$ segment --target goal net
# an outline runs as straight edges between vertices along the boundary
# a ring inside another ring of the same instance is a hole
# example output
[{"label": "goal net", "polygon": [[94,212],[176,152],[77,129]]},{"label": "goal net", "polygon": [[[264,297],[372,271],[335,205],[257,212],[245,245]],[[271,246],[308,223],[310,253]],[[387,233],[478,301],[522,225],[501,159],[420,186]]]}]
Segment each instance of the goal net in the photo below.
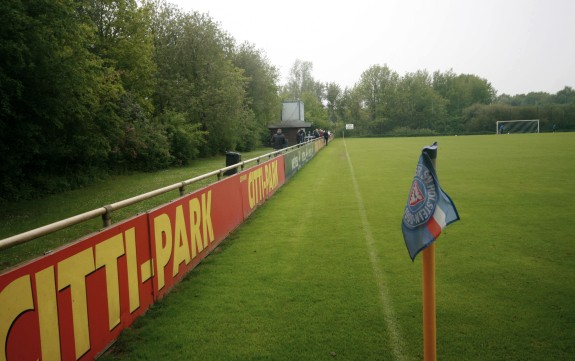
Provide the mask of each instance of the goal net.
[{"label": "goal net", "polygon": [[496,121],[496,133],[499,134],[524,133],[539,133],[539,118],[534,120],[514,120]]}]

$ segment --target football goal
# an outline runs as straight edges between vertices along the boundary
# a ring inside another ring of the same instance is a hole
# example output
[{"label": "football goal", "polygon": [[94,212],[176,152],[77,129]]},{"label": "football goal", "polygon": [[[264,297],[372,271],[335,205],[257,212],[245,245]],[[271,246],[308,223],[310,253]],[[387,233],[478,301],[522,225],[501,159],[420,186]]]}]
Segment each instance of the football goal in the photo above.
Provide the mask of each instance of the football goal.
[{"label": "football goal", "polygon": [[496,121],[496,133],[499,134],[524,133],[539,133],[539,118],[534,120],[512,120]]}]

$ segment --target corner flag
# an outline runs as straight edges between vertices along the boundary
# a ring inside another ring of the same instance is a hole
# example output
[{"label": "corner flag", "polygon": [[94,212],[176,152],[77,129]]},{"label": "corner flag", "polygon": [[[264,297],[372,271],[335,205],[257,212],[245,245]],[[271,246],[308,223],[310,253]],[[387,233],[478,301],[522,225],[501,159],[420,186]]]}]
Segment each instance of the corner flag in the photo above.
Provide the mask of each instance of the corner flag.
[{"label": "corner flag", "polygon": [[460,219],[457,211],[451,199],[440,187],[433,162],[437,153],[437,143],[423,149],[417,165],[415,174],[409,194],[402,221],[402,230],[404,239],[410,256],[413,261],[418,253],[430,245],[441,233],[446,226]]}]

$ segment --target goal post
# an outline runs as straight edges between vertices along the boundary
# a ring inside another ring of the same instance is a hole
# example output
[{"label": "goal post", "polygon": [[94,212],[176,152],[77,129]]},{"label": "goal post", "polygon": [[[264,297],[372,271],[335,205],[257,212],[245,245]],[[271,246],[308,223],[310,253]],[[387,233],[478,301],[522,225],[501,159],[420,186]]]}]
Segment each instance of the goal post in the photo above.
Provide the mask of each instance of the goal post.
[{"label": "goal post", "polygon": [[532,120],[512,120],[496,121],[496,134],[526,133],[539,133],[539,119],[534,119]]}]

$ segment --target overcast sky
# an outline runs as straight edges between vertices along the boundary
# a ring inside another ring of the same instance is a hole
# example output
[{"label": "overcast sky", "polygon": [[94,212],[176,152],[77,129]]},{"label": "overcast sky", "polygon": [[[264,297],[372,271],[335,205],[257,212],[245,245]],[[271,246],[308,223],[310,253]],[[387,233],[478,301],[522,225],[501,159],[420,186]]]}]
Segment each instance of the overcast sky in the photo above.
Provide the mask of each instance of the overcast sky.
[{"label": "overcast sky", "polygon": [[457,74],[473,74],[488,80],[500,95],[504,93],[512,95],[537,91],[555,93],[567,86],[575,88],[575,0],[330,0],[287,0],[283,1],[263,0],[166,0],[187,11],[192,10],[208,14],[239,43],[247,41],[266,53],[271,64],[281,70],[281,84],[286,82],[287,75],[295,60],[310,61],[313,65],[313,76],[316,81],[336,83],[343,87],[352,87],[371,65],[386,65],[400,75],[421,70],[446,72],[451,69]]}]

